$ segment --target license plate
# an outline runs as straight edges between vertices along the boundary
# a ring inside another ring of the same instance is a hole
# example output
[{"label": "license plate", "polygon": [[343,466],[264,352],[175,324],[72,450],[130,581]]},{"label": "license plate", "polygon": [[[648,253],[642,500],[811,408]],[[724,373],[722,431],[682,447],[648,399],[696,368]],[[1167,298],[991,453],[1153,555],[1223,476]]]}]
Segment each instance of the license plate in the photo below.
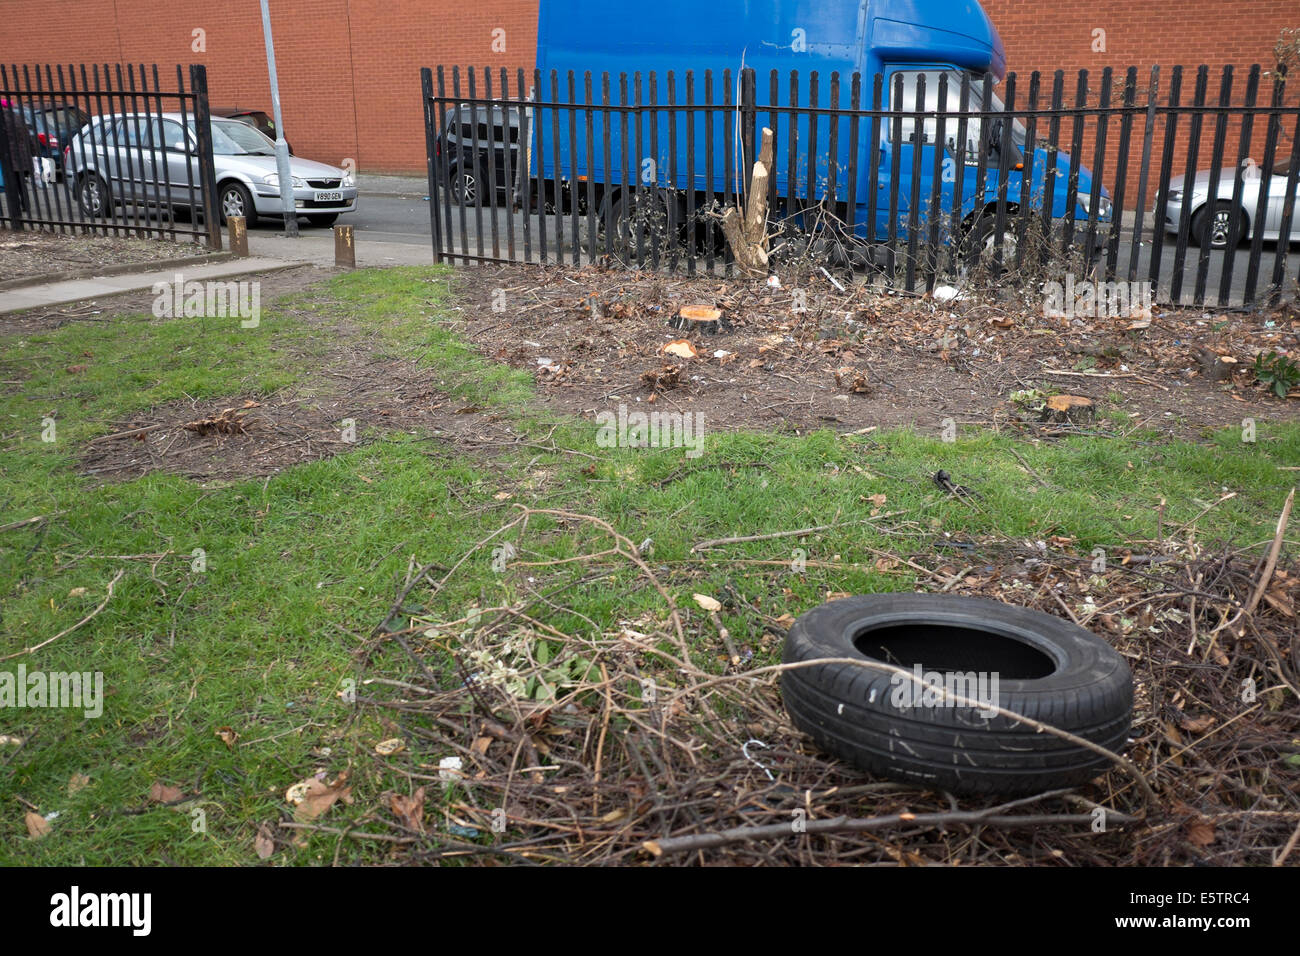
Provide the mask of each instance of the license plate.
[{"label": "license plate", "polygon": [[319,191],[315,193],[315,201],[320,202],[342,202],[342,193],[337,191],[325,192]]}]

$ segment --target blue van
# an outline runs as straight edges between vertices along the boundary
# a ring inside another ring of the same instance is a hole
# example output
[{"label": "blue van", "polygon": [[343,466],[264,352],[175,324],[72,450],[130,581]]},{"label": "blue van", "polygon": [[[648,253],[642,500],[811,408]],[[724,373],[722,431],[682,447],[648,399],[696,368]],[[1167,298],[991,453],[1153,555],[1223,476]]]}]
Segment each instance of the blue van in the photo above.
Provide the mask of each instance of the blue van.
[{"label": "blue van", "polygon": [[[956,113],[965,87],[969,117],[959,144],[956,118],[884,117],[873,141],[871,120],[859,118],[855,158],[849,118],[819,115],[814,132],[807,113],[797,115],[794,161],[788,157],[790,114],[776,113],[774,187],[778,209],[791,211],[812,201],[830,200],[854,222],[854,234],[861,239],[907,238],[910,206],[917,203],[916,222],[925,224],[937,173],[940,219],[946,225],[956,219],[963,234],[990,225],[1000,194],[1010,215],[1018,213],[1026,175],[1030,207],[1039,216],[1048,200],[1048,150],[1025,142],[1025,126],[990,115],[1004,108],[993,86],[1006,76],[1006,56],[997,30],[977,0],[659,0],[650,6],[606,0],[541,0],[536,63],[543,81],[532,112],[538,138],[527,137],[529,174],[574,185],[591,183],[602,215],[628,215],[631,182],[680,196],[693,188],[702,206],[705,193],[718,197],[744,177],[725,157],[740,153],[740,127],[719,110],[707,128],[704,114],[666,110],[668,73],[673,73],[675,104],[683,104],[687,73],[693,72],[694,104],[701,103],[705,71],[713,71],[712,103],[722,103],[723,70],[731,71],[731,103],[740,93],[737,77],[746,69],[755,71],[756,125],[772,127],[770,109],[791,107],[790,71],[799,72],[798,106],[808,107],[811,73],[818,73],[818,107],[851,107],[852,74],[860,74],[859,109],[872,109],[876,74],[882,74],[881,109],[901,111],[936,111],[945,90],[945,113]],[[1050,197],[1052,218],[1089,220],[1093,175],[1063,150],[1055,152]],[[656,110],[643,112],[640,144],[629,133],[626,157],[620,127],[627,113],[602,112],[604,74],[608,74],[609,104],[621,104],[620,75],[641,75],[641,104],[648,102],[651,73],[656,84]],[[1094,220],[1107,223],[1111,216],[1109,193],[1099,187]],[[694,170],[688,165],[686,124],[693,122]],[[590,72],[593,94],[589,102],[583,89]],[[579,105],[580,109],[548,108],[546,103]],[[832,123],[837,124],[834,156],[830,150]],[[836,99],[832,101],[832,74],[838,74]],[[711,163],[706,160],[706,138],[712,140]],[[976,174],[981,151],[987,167]],[[568,71],[577,79],[570,92]]]}]

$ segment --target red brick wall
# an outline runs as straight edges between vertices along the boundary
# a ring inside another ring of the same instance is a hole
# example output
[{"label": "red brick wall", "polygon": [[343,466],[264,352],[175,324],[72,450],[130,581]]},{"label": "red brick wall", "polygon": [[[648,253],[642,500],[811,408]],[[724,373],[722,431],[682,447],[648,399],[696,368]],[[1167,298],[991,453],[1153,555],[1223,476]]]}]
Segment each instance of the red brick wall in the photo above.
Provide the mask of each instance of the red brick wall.
[{"label": "red brick wall", "polygon": [[[1126,68],[1138,66],[1137,103],[1145,104],[1151,66],[1160,65],[1159,100],[1166,103],[1172,66],[1183,64],[1181,103],[1191,103],[1196,83],[1195,66],[1209,66],[1206,103],[1217,104],[1224,65],[1234,66],[1231,102],[1244,103],[1249,66],[1258,63],[1268,72],[1276,65],[1275,49],[1283,28],[1300,28],[1300,4],[1293,0],[1243,0],[1230,4],[1210,4],[1173,0],[1147,0],[1143,4],[1108,2],[1050,7],[1033,0],[984,0],[984,6],[997,26],[1007,51],[1009,69],[1017,72],[1021,103],[1031,71],[1042,71],[1044,95],[1048,94],[1054,70],[1065,69],[1064,93],[1067,104],[1075,102],[1078,70],[1089,69],[1089,103],[1097,104],[1105,67],[1114,68],[1112,104],[1120,101]],[[1140,169],[1142,122],[1137,121],[1128,166],[1126,207],[1131,208],[1136,197]],[[1119,128],[1111,122],[1102,179],[1114,190]],[[1174,175],[1181,176],[1185,169],[1190,124],[1185,118],[1180,122],[1174,146]],[[1230,120],[1225,132],[1223,153],[1226,166],[1235,166],[1240,132],[1240,120]],[[1208,117],[1202,128],[1197,168],[1210,166],[1215,123]],[[1265,124],[1259,119],[1253,126],[1250,154],[1258,162],[1262,160]],[[1090,125],[1083,136],[1082,161],[1094,167],[1095,139]],[[1157,121],[1151,175],[1157,176],[1165,126]],[[1266,102],[1273,88],[1267,74],[1261,81],[1258,103]],[[1289,135],[1279,141],[1279,149],[1289,151],[1291,141]],[[1062,127],[1062,138],[1068,142],[1070,123]],[[1150,209],[1153,195],[1149,189],[1144,204]],[[1097,39],[1104,40],[1104,49],[1093,49]],[[1292,89],[1286,101],[1296,102],[1296,91]]]},{"label": "red brick wall", "polygon": [[[537,0],[271,0],[285,129],[299,154],[337,164],[350,156],[362,171],[422,171],[425,161],[418,67],[456,64],[531,69],[536,37]],[[1067,70],[1066,90],[1073,95],[1073,73],[1082,67],[1097,72],[1090,85],[1095,94],[1103,67],[1139,66],[1144,81],[1150,64],[1212,65],[1212,95],[1223,63],[1271,65],[1274,45],[1282,27],[1300,27],[1298,0],[1248,0],[1212,5],[1190,0],[1103,0],[1071,7],[1030,0],[984,0],[1004,39],[1010,67],[1026,77],[1031,70]],[[218,4],[196,0],[5,0],[0,11],[0,62],[155,62],[169,71],[178,63],[206,63],[213,105],[271,106],[258,3]],[[492,52],[493,29],[505,29],[506,52]],[[1093,29],[1105,30],[1106,52],[1093,52]],[[194,29],[206,30],[206,50],[192,51]]]},{"label": "red brick wall", "polygon": [[[425,167],[425,144],[419,82],[419,67],[455,63],[531,69],[536,41],[536,0],[270,0],[285,132],[299,155],[337,164],[352,157],[362,171],[422,171]],[[165,75],[174,77],[175,63],[207,65],[212,105],[270,107],[269,83],[258,0],[216,4],[194,0],[5,0],[0,6],[0,63],[157,63]],[[505,29],[505,53],[492,52],[493,29]],[[205,50],[195,52],[193,30],[204,29]]]},{"label": "red brick wall", "polygon": [[[1073,4],[1047,4],[1037,0],[983,0],[983,5],[1000,32],[1007,51],[1009,69],[1026,74],[1036,69],[1048,73],[1060,68],[1072,73],[1084,68],[1099,72],[1107,65],[1119,70],[1133,65],[1146,72],[1153,63],[1163,66],[1206,64],[1217,70],[1227,63],[1242,67],[1254,63],[1273,66],[1273,50],[1283,27],[1300,27],[1300,4],[1293,0],[1238,0],[1234,2],[1207,3],[1202,0],[1111,0]],[[1093,30],[1104,30],[1105,52],[1093,52]]]}]

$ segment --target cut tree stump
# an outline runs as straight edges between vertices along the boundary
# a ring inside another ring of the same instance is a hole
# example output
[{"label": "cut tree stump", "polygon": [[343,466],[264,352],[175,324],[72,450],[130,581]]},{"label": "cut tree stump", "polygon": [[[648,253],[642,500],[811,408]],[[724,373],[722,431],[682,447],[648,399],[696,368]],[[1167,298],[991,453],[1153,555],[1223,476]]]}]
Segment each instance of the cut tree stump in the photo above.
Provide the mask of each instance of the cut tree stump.
[{"label": "cut tree stump", "polygon": [[1240,366],[1237,360],[1231,356],[1220,355],[1202,347],[1197,349],[1197,360],[1205,377],[1214,382],[1230,379]]},{"label": "cut tree stump", "polygon": [[688,332],[696,332],[702,334],[716,334],[726,327],[727,321],[725,312],[721,309],[705,305],[685,305],[668,322],[671,327]]},{"label": "cut tree stump", "polygon": [[1092,423],[1095,419],[1095,407],[1092,400],[1084,396],[1068,395],[1053,395],[1048,398],[1040,415],[1040,420],[1044,422],[1063,424],[1083,424]]},{"label": "cut tree stump", "polygon": [[768,241],[767,228],[769,183],[774,161],[773,132],[768,128],[762,128],[759,156],[754,165],[747,197],[747,205],[743,211],[735,206],[727,208],[721,219],[721,227],[740,270],[751,274],[764,275],[768,273]]}]

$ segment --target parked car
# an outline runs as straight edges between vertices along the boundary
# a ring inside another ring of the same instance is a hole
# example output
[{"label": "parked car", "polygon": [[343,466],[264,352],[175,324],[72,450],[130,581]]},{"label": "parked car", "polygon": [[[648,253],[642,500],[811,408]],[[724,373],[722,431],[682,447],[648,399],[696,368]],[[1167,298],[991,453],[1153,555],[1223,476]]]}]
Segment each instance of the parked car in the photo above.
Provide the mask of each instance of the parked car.
[{"label": "parked car", "polygon": [[[234,107],[210,107],[210,116],[237,120],[253,127],[273,141],[277,138],[274,121],[271,115],[263,110]],[[287,143],[290,155],[295,155],[291,143]]]},{"label": "parked car", "polygon": [[[1284,161],[1274,166],[1269,177],[1263,177],[1258,167],[1248,166],[1243,173],[1240,203],[1234,206],[1233,197],[1237,170],[1230,166],[1220,170],[1216,187],[1211,191],[1211,174],[1208,170],[1196,172],[1189,185],[1186,177],[1171,181],[1167,199],[1164,227],[1167,233],[1177,234],[1185,205],[1190,204],[1191,216],[1189,237],[1191,242],[1217,249],[1227,248],[1235,229],[1236,242],[1252,239],[1260,226],[1257,216],[1261,189],[1266,189],[1266,202],[1262,227],[1262,239],[1280,240],[1283,208],[1289,180],[1296,182],[1297,195],[1300,195],[1300,163],[1293,168]],[[1289,242],[1300,242],[1300,201],[1290,223]],[[1159,212],[1158,196],[1154,212]]]},{"label": "parked car", "polygon": [[65,144],[90,120],[89,114],[73,105],[50,103],[27,103],[18,108],[26,124],[33,132],[39,157],[50,162],[54,168],[56,179],[62,179],[62,171],[59,159]]},{"label": "parked car", "polygon": [[[511,179],[517,179],[519,168],[519,112],[498,106],[488,107],[463,104],[447,113],[446,121],[435,145],[439,158],[445,154],[449,188],[453,202],[472,207],[481,201],[484,207],[507,201],[513,193],[514,184],[506,181],[506,154],[509,149]],[[490,175],[495,176],[496,196],[489,196]]]},{"label": "parked car", "polygon": [[[72,140],[65,154],[65,172],[73,178],[75,195],[86,216],[107,216],[116,204],[127,202],[183,208],[198,204],[197,139],[192,115],[183,119],[180,113],[157,114],[113,114],[96,118]],[[243,215],[251,228],[260,216],[283,218],[273,141],[246,123],[218,117],[211,121],[218,205],[223,223],[229,215]],[[294,201],[299,215],[306,216],[313,225],[330,227],[340,214],[357,208],[357,189],[351,172],[299,157],[290,158]]]}]

